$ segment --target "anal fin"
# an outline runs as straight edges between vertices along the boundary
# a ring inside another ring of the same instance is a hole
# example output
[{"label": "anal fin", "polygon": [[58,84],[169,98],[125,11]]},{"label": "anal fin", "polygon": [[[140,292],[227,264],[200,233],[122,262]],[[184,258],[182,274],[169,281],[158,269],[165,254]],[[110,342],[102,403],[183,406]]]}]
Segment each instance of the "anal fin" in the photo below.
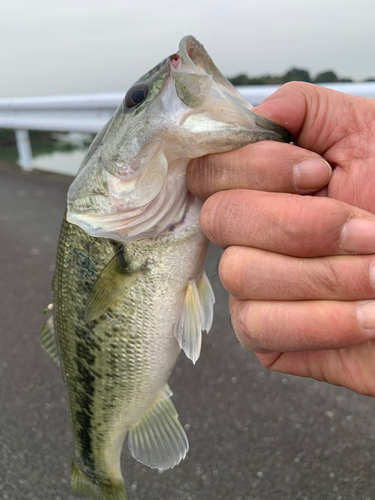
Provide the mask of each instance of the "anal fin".
[{"label": "anal fin", "polygon": [[128,441],[129,448],[134,458],[148,466],[162,470],[171,468],[178,464],[185,457],[189,447],[187,437],[183,428],[179,421],[177,412],[170,398],[172,394],[170,390],[167,386],[155,403],[137,423],[130,429]]},{"label": "anal fin", "polygon": [[60,366],[59,350],[54,327],[54,318],[52,315],[45,324],[42,329],[40,333],[40,338],[41,344],[44,350],[57,365]]},{"label": "anal fin", "polygon": [[212,325],[213,317],[213,307],[215,300],[213,290],[205,272],[203,272],[197,282],[193,279],[189,280],[186,290],[181,314],[176,326],[175,335],[181,348],[189,359],[195,364],[200,355],[202,339],[202,330],[208,333]]}]

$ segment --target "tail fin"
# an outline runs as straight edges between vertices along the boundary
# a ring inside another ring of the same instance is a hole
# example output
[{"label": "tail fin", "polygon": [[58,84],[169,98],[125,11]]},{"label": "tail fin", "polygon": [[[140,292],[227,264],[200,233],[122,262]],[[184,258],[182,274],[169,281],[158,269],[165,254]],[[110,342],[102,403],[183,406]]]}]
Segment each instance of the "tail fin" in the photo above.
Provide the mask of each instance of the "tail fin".
[{"label": "tail fin", "polygon": [[71,483],[74,494],[78,496],[89,496],[97,500],[128,500],[128,499],[123,482],[119,482],[105,485],[95,485],[90,478],[77,467],[74,460],[72,462],[71,479]]}]

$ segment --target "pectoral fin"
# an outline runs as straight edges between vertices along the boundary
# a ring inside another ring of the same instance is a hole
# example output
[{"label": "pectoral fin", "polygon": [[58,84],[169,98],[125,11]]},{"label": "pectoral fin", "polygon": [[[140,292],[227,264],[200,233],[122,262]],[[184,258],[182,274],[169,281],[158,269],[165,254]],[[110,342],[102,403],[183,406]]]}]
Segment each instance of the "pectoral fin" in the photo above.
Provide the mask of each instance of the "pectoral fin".
[{"label": "pectoral fin", "polygon": [[213,307],[215,302],[215,298],[213,290],[209,280],[205,272],[203,272],[200,278],[197,283],[197,288],[203,314],[203,322],[201,326],[202,331],[206,331],[208,333],[211,328],[213,320]]},{"label": "pectoral fin", "polygon": [[212,288],[204,271],[197,283],[193,278],[189,282],[185,294],[182,311],[175,331],[175,335],[181,348],[189,359],[195,364],[200,355],[202,338],[202,330],[209,331],[211,327],[213,318],[213,305],[215,300]]},{"label": "pectoral fin", "polygon": [[103,269],[93,286],[87,304],[84,316],[84,320],[86,323],[98,318],[104,313],[117,298],[121,291],[131,283],[143,269],[132,269],[127,262],[124,256],[123,249],[120,249],[106,265]]},{"label": "pectoral fin", "polygon": [[185,457],[189,447],[187,437],[183,428],[179,421],[177,412],[169,397],[173,394],[167,385],[165,389],[151,409],[130,429],[128,442],[129,448],[134,458],[148,466],[162,470],[168,469],[174,467]]},{"label": "pectoral fin", "polygon": [[182,350],[183,349],[188,358],[195,364],[200,354],[202,337],[201,328],[203,321],[203,313],[195,280],[191,279],[188,284],[185,295],[182,311],[176,328],[175,335]]},{"label": "pectoral fin", "polygon": [[40,333],[40,338],[41,344],[44,350],[57,365],[60,366],[59,350],[54,327],[54,318],[52,315],[45,324],[42,329]]}]

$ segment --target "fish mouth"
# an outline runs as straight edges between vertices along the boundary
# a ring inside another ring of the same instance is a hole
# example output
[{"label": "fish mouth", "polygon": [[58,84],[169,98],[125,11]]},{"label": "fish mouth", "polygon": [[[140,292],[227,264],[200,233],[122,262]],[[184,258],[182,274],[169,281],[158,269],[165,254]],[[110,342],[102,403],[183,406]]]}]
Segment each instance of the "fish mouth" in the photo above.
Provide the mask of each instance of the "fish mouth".
[{"label": "fish mouth", "polygon": [[279,142],[291,143],[292,139],[290,132],[283,127],[263,117],[252,112],[251,110],[253,106],[242,95],[227,79],[216,66],[204,47],[199,41],[189,34],[180,41],[178,54],[172,56],[172,66],[176,67],[176,56],[179,56],[188,69],[197,74],[206,75],[210,75],[214,81],[223,92],[225,94],[230,96],[236,101],[246,108],[247,111],[251,113],[252,119],[261,129],[253,132],[254,142],[265,140],[273,140]]},{"label": "fish mouth", "polygon": [[281,126],[261,116],[256,114],[251,111],[254,116],[256,123],[261,127],[267,130],[275,135],[275,141],[288,143],[292,142],[292,138],[291,134],[288,130]]},{"label": "fish mouth", "polygon": [[198,223],[198,210],[191,210],[195,202],[187,190],[185,177],[187,165],[190,159],[213,153],[221,153],[237,149],[256,142],[268,140],[282,142],[291,142],[291,135],[286,129],[252,112],[252,106],[228,80],[222,75],[201,43],[190,35],[181,40],[178,52],[163,61],[140,79],[143,87],[148,86],[144,103],[133,107],[121,104],[114,116],[98,135],[84,160],[77,176],[69,190],[67,220],[79,226],[94,237],[103,237],[123,241],[146,237],[156,237],[176,227],[185,220],[193,221],[186,215],[192,213]]}]

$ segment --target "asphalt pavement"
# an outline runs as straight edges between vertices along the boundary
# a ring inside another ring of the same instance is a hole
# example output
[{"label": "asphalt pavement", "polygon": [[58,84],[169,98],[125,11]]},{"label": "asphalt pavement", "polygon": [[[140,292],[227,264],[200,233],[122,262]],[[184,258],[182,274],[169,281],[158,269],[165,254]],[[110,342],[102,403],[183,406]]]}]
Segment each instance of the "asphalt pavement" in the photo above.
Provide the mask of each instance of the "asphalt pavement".
[{"label": "asphalt pavement", "polygon": [[[184,355],[180,356],[169,383],[174,393],[173,400],[190,441],[190,450],[186,459],[172,470],[160,473],[134,461],[125,445],[122,460],[122,468],[130,500],[371,500],[375,500],[375,401],[344,389],[306,379],[269,372],[262,367],[254,355],[239,344],[230,326],[226,292],[221,285],[216,270],[221,251],[212,245],[206,267],[216,295],[215,320],[210,334],[204,336],[201,356],[195,367]],[[58,235],[66,201],[66,193],[72,178],[43,172],[23,173],[16,165],[0,162],[0,498],[10,500],[74,500],[70,487],[70,467],[72,455],[72,441],[65,388],[58,369],[39,347],[39,332],[46,318],[42,312],[52,299],[51,289]]]}]

